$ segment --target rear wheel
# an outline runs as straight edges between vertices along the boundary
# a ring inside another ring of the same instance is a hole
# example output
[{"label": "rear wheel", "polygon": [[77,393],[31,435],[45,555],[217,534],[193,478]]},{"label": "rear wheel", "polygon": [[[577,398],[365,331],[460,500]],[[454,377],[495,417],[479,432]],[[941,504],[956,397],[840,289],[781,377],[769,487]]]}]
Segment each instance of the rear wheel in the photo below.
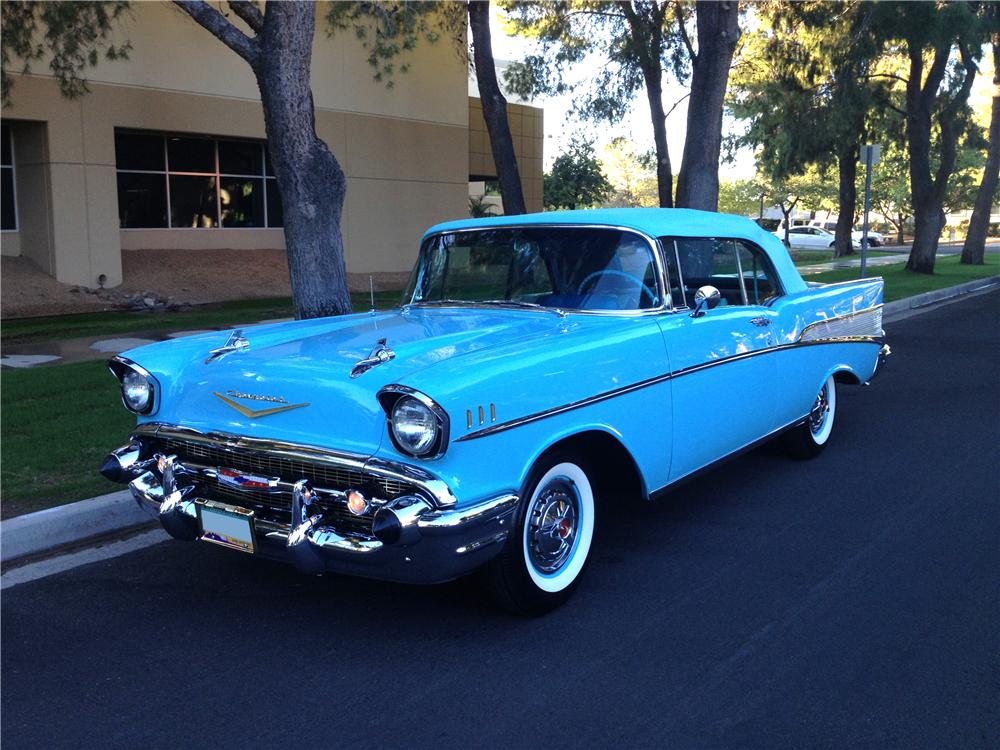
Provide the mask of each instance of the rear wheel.
[{"label": "rear wheel", "polygon": [[836,384],[832,375],[827,380],[817,395],[806,421],[783,436],[784,446],[793,457],[805,459],[814,457],[820,454],[830,438],[834,423],[836,407]]},{"label": "rear wheel", "polygon": [[565,452],[555,451],[542,458],[531,471],[525,485],[515,525],[500,555],[489,564],[484,572],[487,585],[500,605],[516,613],[535,616],[550,611],[567,600],[575,589],[587,563],[594,532],[595,510],[594,485],[583,462]]}]

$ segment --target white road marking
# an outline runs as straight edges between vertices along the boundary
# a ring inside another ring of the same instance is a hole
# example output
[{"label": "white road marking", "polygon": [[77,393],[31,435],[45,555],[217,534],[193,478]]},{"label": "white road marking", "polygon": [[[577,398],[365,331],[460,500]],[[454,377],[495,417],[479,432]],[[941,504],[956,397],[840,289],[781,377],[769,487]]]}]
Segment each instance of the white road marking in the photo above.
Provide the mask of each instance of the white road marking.
[{"label": "white road marking", "polygon": [[114,541],[66,554],[42,560],[9,570],[0,576],[0,590],[26,583],[67,571],[80,566],[113,558],[169,540],[169,536],[163,529],[155,529],[124,540]]}]

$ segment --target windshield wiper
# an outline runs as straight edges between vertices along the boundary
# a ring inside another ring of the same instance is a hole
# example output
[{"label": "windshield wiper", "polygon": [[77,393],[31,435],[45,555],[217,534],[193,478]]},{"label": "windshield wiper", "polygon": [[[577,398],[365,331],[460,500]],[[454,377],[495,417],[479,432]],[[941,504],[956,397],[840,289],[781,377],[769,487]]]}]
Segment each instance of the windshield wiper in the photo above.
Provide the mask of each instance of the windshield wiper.
[{"label": "windshield wiper", "polygon": [[480,301],[479,304],[483,304],[545,311],[554,313],[561,317],[566,317],[567,313],[560,308],[545,306],[537,303],[519,300],[508,300],[494,299]]}]

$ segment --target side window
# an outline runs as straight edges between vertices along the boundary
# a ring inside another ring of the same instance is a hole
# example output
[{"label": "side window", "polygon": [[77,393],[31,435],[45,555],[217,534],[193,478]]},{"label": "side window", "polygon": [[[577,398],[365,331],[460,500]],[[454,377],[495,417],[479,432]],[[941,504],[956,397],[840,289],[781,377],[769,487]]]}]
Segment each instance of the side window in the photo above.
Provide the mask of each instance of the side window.
[{"label": "side window", "polygon": [[745,242],[737,240],[735,244],[738,254],[748,304],[755,305],[764,304],[773,298],[780,295],[780,291],[772,265],[766,255],[757,247]]},{"label": "side window", "polygon": [[723,304],[736,305],[744,303],[743,291],[740,282],[738,260],[733,241],[726,239],[704,238],[677,238],[675,243],[681,278],[684,286],[684,294],[689,305],[693,304],[695,290],[704,285],[712,285],[719,289],[723,299]]}]

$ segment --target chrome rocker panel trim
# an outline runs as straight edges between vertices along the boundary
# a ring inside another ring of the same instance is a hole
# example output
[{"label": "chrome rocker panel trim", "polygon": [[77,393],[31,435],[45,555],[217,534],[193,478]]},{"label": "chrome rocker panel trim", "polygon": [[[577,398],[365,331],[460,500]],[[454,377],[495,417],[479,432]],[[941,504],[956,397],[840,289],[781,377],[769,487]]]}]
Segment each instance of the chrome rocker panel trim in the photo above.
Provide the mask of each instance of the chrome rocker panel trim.
[{"label": "chrome rocker panel trim", "polygon": [[[316,574],[328,571],[407,583],[438,583],[470,573],[499,553],[512,525],[519,496],[512,492],[492,497],[471,506],[457,509],[432,505],[432,496],[409,495],[397,498],[378,511],[376,518],[384,512],[398,527],[398,534],[386,541],[345,535],[324,523],[323,511],[310,515],[310,490],[305,480],[294,484],[291,526],[255,518],[257,550],[262,556],[292,563],[303,573]],[[123,482],[131,476],[130,491],[139,506],[156,517],[171,536],[188,542],[201,538],[198,504],[215,498],[201,497],[192,478],[213,470],[180,463],[175,456],[156,456],[138,461],[137,441],[144,435],[181,435],[189,441],[195,434],[217,443],[221,437],[182,428],[149,425],[133,434],[133,441],[112,453],[121,468]],[[415,477],[423,471],[384,462],[366,468],[362,457],[287,444],[231,436],[227,447],[259,447],[267,443],[286,456],[291,452],[315,462],[324,456],[329,463],[403,479],[423,490],[427,487],[426,476],[419,483]]]}]

